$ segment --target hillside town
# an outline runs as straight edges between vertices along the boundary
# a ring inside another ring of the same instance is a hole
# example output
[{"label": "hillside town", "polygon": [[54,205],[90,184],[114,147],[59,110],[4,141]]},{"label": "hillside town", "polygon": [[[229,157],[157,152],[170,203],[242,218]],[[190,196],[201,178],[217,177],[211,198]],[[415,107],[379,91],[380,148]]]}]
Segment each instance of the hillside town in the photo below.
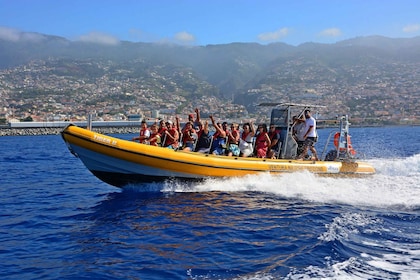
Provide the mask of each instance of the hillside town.
[{"label": "hillside town", "polygon": [[[218,91],[208,83],[195,78],[192,73],[185,70],[176,70],[172,76],[165,76],[157,71],[149,73],[145,76],[136,76],[125,68],[115,68],[112,62],[84,60],[71,62],[63,65],[57,61],[36,60],[26,65],[0,70],[0,120],[3,125],[11,122],[28,121],[75,121],[86,120],[87,116],[93,113],[97,120],[107,121],[170,118],[176,115],[185,117],[199,107],[203,117],[212,114],[221,119],[240,121],[244,120],[267,121],[267,110],[257,108],[252,113],[249,109],[251,104],[235,104],[235,98],[227,99],[210,93]],[[333,118],[338,112],[343,111],[350,114],[353,123],[364,125],[381,124],[419,124],[420,120],[420,71],[417,64],[400,65],[400,71],[394,72],[392,76],[385,76],[377,69],[361,69],[349,67],[348,71],[353,76],[346,79],[351,82],[335,81],[334,75],[327,76],[332,80],[327,84],[324,79],[317,80],[317,76],[326,75],[317,73],[317,68],[303,70],[304,75],[296,72],[300,65],[290,65],[284,68],[282,75],[273,79],[273,83],[261,83],[257,87],[247,89],[246,94],[254,102],[253,106],[260,102],[298,101],[325,105],[326,109],[319,111],[320,115],[325,118]],[[198,94],[192,95],[182,84],[192,80]],[[293,77],[300,77],[298,81],[292,81]],[[91,74],[95,71],[101,74]]]},{"label": "hillside town", "polygon": [[[177,114],[187,114],[197,107],[201,108],[203,114],[215,114],[226,117],[238,117],[246,115],[246,108],[242,105],[234,104],[229,100],[223,100],[213,96],[205,95],[192,99],[177,93],[176,83],[174,92],[166,90],[160,82],[168,80],[156,73],[151,73],[152,80],[157,81],[155,85],[149,87],[145,87],[146,82],[141,78],[123,78],[119,80],[109,75],[93,79],[86,77],[61,76],[50,73],[58,69],[51,69],[42,61],[35,61],[28,65],[0,71],[0,118],[7,122],[14,122],[29,119],[33,121],[75,121],[86,120],[87,116],[92,113],[100,120],[108,121],[127,120],[136,120],[140,118],[168,118]],[[97,63],[97,68],[107,68],[107,64]],[[86,66],[84,62],[76,66],[82,67]]]}]

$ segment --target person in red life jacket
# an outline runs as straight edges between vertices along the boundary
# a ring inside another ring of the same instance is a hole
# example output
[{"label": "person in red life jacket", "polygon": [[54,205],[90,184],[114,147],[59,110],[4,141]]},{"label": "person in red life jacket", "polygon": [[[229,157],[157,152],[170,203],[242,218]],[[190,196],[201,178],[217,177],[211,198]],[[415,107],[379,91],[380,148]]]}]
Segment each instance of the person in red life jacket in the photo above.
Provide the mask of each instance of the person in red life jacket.
[{"label": "person in red life jacket", "polygon": [[268,153],[267,157],[273,159],[275,159],[279,151],[279,142],[280,136],[274,124],[270,124],[270,126],[268,134],[269,137],[271,142],[270,146],[268,149],[269,152]]},{"label": "person in red life jacket", "polygon": [[230,131],[225,131],[227,132],[228,142],[228,156],[239,156],[240,153],[239,144],[240,135],[239,130],[239,125],[236,123],[232,123]]},{"label": "person in red life jacket", "polygon": [[168,129],[167,128],[164,120],[160,120],[159,125],[158,132],[161,136],[164,135],[164,131]]},{"label": "person in red life jacket", "polygon": [[252,155],[253,151],[253,138],[255,134],[255,131],[254,126],[252,122],[244,124],[242,129],[243,129],[240,139],[239,147],[240,149],[240,155],[243,157],[247,157]]},{"label": "person in red life jacket", "polygon": [[258,158],[266,158],[267,156],[268,148],[271,144],[271,141],[268,134],[266,124],[260,124],[258,127],[258,132],[259,132],[256,137],[256,142],[255,146],[256,154]]},{"label": "person in red life jacket", "polygon": [[151,134],[149,140],[149,144],[153,146],[161,146],[161,136],[159,132],[158,133],[158,128],[156,124],[153,124],[150,129],[151,130]]},{"label": "person in red life jacket", "polygon": [[138,140],[140,144],[141,143],[144,144],[148,144],[148,140],[150,136],[150,132],[148,128],[147,124],[145,120],[142,120],[141,124],[140,133],[139,131],[139,136],[137,137],[132,138],[133,141]]},{"label": "person in red life jacket", "polygon": [[179,135],[177,128],[174,126],[172,121],[168,120],[166,123],[167,127],[167,130],[163,133],[165,133],[164,139],[165,137],[164,147],[167,147],[171,149],[177,149],[179,145],[178,143]]},{"label": "person in red life jacket", "polygon": [[[214,127],[215,127],[216,131],[213,136],[213,141],[210,153],[217,155],[223,155],[225,154],[226,146],[226,132],[223,128],[223,125],[221,125],[215,122],[214,117],[210,114],[210,118]],[[224,123],[226,127],[227,129],[227,123]]]},{"label": "person in red life jacket", "polygon": [[194,149],[194,145],[197,138],[197,133],[195,129],[193,127],[193,123],[190,121],[189,120],[186,124],[184,129],[182,133],[183,149],[183,150],[188,151],[193,151]]}]

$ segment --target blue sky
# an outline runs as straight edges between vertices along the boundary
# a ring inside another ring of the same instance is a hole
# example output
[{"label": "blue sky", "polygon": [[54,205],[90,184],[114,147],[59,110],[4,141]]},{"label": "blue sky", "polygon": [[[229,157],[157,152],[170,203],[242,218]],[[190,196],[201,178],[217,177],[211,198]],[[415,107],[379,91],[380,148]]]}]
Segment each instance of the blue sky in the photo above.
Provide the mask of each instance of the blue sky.
[{"label": "blue sky", "polygon": [[0,38],[11,40],[26,38],[21,32],[33,32],[64,37],[70,40],[94,41],[109,44],[115,44],[122,40],[137,42],[165,42],[192,45],[225,44],[235,42],[255,42],[263,44],[282,42],[293,45],[297,45],[308,42],[331,43],[360,36],[379,35],[396,38],[420,36],[420,0],[276,0],[121,0],[0,0]]}]

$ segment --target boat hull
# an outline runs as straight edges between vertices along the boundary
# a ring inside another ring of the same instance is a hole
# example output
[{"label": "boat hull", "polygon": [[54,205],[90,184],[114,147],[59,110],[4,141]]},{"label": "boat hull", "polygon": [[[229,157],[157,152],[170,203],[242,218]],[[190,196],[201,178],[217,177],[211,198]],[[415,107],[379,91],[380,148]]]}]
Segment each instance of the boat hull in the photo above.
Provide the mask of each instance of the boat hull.
[{"label": "boat hull", "polygon": [[79,158],[90,171],[101,180],[115,186],[120,187],[130,184],[135,184],[149,182],[161,182],[169,179],[192,180],[202,180],[208,178],[239,177],[249,175],[263,173],[277,174],[307,170],[313,173],[327,175],[367,175],[376,173],[374,168],[367,164],[359,162],[319,161],[305,161],[278,159],[280,160],[219,156],[191,152],[175,151],[170,149],[141,144],[105,135],[69,124],[62,132],[62,136],[70,151]]}]

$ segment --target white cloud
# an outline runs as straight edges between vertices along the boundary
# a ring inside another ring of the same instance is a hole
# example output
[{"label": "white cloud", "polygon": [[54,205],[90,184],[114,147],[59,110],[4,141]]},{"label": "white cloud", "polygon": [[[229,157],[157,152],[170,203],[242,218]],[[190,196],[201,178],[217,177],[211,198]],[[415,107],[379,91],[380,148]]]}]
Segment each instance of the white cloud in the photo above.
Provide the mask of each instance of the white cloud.
[{"label": "white cloud", "polygon": [[414,33],[420,30],[420,24],[411,24],[409,25],[408,25],[404,27],[403,28],[403,32],[406,33]]},{"label": "white cloud", "polygon": [[282,38],[287,36],[290,32],[290,29],[288,28],[282,28],[272,32],[268,32],[262,33],[257,36],[260,41],[276,41]]},{"label": "white cloud", "polygon": [[114,37],[114,36],[99,32],[90,32],[89,34],[83,35],[78,38],[78,41],[93,43],[109,45],[116,45],[120,42],[118,38]]},{"label": "white cloud", "polygon": [[342,35],[342,33],[340,29],[336,28],[328,28],[330,29],[326,29],[320,32],[319,35],[325,37],[337,37]]},{"label": "white cloud", "polygon": [[184,43],[191,43],[195,42],[196,39],[195,36],[187,32],[183,31],[183,32],[176,33],[174,36],[174,38],[177,42]]},{"label": "white cloud", "polygon": [[44,35],[36,33],[28,33],[24,32],[26,33],[21,33],[21,39],[25,41],[39,42],[40,41],[44,40],[46,37]]},{"label": "white cloud", "polygon": [[0,27],[0,39],[4,39],[2,40],[17,42],[20,38],[20,36],[21,32],[15,29],[10,28],[6,27]]},{"label": "white cloud", "polygon": [[21,41],[32,41],[32,42],[36,41],[40,41],[44,39],[45,37],[41,34],[36,33],[22,32],[16,29],[5,27],[0,26],[0,39],[2,39],[8,41],[16,42]]}]

